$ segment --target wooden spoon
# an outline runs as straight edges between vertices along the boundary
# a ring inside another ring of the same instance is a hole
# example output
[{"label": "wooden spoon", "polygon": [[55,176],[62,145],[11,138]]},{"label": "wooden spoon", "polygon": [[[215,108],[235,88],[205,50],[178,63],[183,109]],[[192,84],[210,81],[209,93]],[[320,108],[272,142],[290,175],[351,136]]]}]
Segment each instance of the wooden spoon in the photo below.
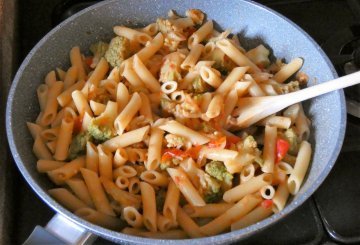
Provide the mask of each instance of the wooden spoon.
[{"label": "wooden spoon", "polygon": [[264,118],[281,110],[289,106],[308,99],[330,92],[347,87],[358,84],[360,83],[360,71],[332,80],[294,92],[282,95],[275,96],[253,97],[240,98],[237,105],[238,105],[237,113],[239,116],[235,119],[234,124],[242,128],[248,127],[253,124]]}]

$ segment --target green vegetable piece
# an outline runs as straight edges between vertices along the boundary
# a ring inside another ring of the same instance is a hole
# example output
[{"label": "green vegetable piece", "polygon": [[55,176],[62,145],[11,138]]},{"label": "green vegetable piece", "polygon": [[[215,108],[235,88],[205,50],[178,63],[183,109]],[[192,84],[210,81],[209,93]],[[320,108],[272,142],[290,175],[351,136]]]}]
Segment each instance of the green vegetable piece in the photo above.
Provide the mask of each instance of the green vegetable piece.
[{"label": "green vegetable piece", "polygon": [[206,172],[211,176],[215,178],[220,181],[225,181],[223,182],[229,183],[232,181],[233,177],[233,175],[228,172],[225,166],[222,162],[218,161],[211,161],[210,163],[206,164],[205,169]]},{"label": "green vegetable piece", "polygon": [[104,123],[102,118],[93,118],[88,126],[88,132],[94,140],[100,143],[104,142],[110,139],[113,135],[112,128],[111,130],[110,126]]},{"label": "green vegetable piece", "polygon": [[221,199],[222,201],[223,194],[224,193],[220,191],[218,192],[214,192],[205,194],[204,199],[205,202],[208,203],[216,203],[220,201]]},{"label": "green vegetable piece", "polygon": [[130,47],[130,43],[128,39],[124,37],[118,36],[111,40],[109,47],[105,54],[105,58],[109,63],[112,67],[120,66],[120,65],[124,60],[130,56],[130,51],[129,53]]},{"label": "green vegetable piece", "polygon": [[91,140],[91,136],[86,132],[81,132],[74,137],[71,144],[69,148],[69,159],[72,160],[76,158],[81,155],[84,155],[86,152],[86,143]]}]

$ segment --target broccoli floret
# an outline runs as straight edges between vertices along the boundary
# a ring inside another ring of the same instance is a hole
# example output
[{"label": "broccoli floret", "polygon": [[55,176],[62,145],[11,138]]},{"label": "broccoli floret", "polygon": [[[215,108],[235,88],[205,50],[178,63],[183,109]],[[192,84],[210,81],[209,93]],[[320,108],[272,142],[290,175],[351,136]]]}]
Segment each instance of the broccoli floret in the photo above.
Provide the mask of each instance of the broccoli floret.
[{"label": "broccoli floret", "polygon": [[203,195],[205,201],[209,203],[210,202],[214,202],[220,200],[222,197],[221,184],[216,179],[212,177],[208,174],[204,172],[203,173],[200,179],[201,191]]},{"label": "broccoli floret", "polygon": [[158,191],[157,190],[156,199],[156,208],[158,212],[162,212],[165,201],[166,195],[166,190],[162,188]]},{"label": "broccoli floret", "polygon": [[231,184],[233,177],[233,175],[228,172],[225,166],[222,162],[218,161],[211,161],[210,163],[206,164],[205,169],[206,172],[211,176],[215,178],[220,181],[224,182],[228,184]]},{"label": "broccoli floret", "polygon": [[93,118],[90,122],[87,129],[89,134],[91,135],[91,137],[99,143],[100,143],[104,142],[108,140],[113,136],[113,132],[111,126],[110,127],[107,123],[107,120],[105,120],[102,118]]},{"label": "broccoli floret", "polygon": [[289,153],[291,153],[293,154],[297,152],[298,148],[297,136],[293,128],[290,128],[285,131],[284,135],[286,139],[290,144]]},{"label": "broccoli floret", "polygon": [[205,202],[208,203],[215,203],[219,202],[222,198],[223,196],[223,192],[220,191],[216,193],[209,193],[205,194],[204,199]]},{"label": "broccoli floret", "polygon": [[95,68],[98,63],[100,60],[105,54],[109,47],[109,44],[108,44],[104,42],[100,41],[96,43],[95,43],[90,46],[90,50],[93,54],[93,58],[92,63],[90,66],[91,68]]},{"label": "broccoli floret", "polygon": [[86,145],[87,141],[91,141],[91,136],[86,132],[81,132],[74,137],[69,148],[69,159],[72,160],[76,158],[81,155],[84,155],[86,151]]},{"label": "broccoli floret", "polygon": [[118,36],[118,37],[113,38],[110,43],[109,47],[105,54],[105,58],[109,63],[112,67],[119,66],[125,59],[129,57],[130,53],[129,51],[130,49],[130,43],[128,39],[127,38]]}]

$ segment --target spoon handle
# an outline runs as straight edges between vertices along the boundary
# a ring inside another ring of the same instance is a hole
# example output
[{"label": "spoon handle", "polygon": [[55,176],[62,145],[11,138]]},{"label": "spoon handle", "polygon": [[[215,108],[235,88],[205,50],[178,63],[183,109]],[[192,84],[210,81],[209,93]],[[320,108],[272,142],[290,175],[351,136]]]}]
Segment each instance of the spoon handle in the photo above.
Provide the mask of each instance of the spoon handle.
[{"label": "spoon handle", "polygon": [[354,85],[359,84],[360,82],[360,71],[332,80],[316,85],[303,89],[293,93],[286,94],[286,101],[290,104],[292,104],[300,102],[327,93],[340,89]]}]

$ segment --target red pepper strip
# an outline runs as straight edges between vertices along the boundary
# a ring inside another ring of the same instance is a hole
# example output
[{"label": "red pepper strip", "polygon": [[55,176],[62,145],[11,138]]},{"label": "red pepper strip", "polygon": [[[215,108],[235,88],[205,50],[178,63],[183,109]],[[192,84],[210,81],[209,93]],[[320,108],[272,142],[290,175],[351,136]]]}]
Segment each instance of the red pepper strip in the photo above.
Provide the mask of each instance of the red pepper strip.
[{"label": "red pepper strip", "polygon": [[79,133],[81,131],[82,127],[83,116],[78,116],[74,121],[74,125],[73,130],[75,134]]},{"label": "red pepper strip", "polygon": [[203,147],[199,145],[190,148],[184,152],[184,151],[175,148],[169,149],[164,149],[164,152],[162,156],[162,162],[166,162],[168,160],[172,159],[173,157],[182,158],[190,157],[194,159],[197,159],[199,155],[199,153],[202,148]]},{"label": "red pepper strip", "polygon": [[185,153],[184,151],[174,148],[170,149],[164,149],[164,152],[161,159],[162,162],[166,162],[168,160],[172,159],[174,157],[182,157],[180,158],[184,157]]},{"label": "red pepper strip", "polygon": [[278,138],[276,142],[276,163],[280,162],[285,156],[286,155],[288,151],[290,146],[289,142],[283,139],[279,138]]},{"label": "red pepper strip", "polygon": [[194,159],[195,161],[198,158],[200,150],[202,149],[202,146],[201,145],[197,145],[197,146],[192,147],[185,151],[185,153],[186,157],[190,157]]},{"label": "red pepper strip", "polygon": [[211,148],[218,148],[226,145],[227,141],[226,142],[227,138],[225,136],[215,139],[211,139],[209,143],[208,142],[208,147]]},{"label": "red pepper strip", "polygon": [[261,206],[267,209],[268,208],[272,207],[273,203],[273,201],[271,200],[264,200],[263,202],[262,200]]}]

